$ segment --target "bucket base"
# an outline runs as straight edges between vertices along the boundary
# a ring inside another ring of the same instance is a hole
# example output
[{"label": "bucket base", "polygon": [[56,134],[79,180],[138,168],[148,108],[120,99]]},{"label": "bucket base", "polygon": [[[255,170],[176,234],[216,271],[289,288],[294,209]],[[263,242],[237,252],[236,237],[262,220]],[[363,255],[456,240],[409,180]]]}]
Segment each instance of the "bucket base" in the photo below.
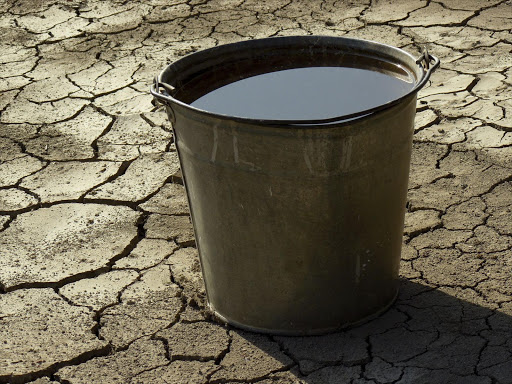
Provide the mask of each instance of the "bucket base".
[{"label": "bucket base", "polygon": [[332,333],[350,328],[356,327],[375,319],[388,310],[394,303],[398,296],[399,290],[398,288],[389,303],[374,313],[355,322],[343,324],[335,327],[331,327],[305,330],[297,330],[275,329],[254,327],[231,320],[217,312],[209,302],[208,307],[216,320],[222,323],[227,324],[240,329],[256,333],[284,336],[311,336],[322,335]]}]

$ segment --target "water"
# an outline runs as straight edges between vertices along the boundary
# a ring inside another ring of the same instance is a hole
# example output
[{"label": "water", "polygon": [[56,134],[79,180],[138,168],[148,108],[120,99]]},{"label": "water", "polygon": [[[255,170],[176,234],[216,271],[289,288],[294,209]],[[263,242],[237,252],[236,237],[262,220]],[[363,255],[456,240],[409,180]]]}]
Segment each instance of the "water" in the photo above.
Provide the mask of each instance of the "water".
[{"label": "water", "polygon": [[412,89],[414,85],[412,78],[405,76],[396,77],[390,74],[365,69],[344,67],[309,67],[289,69],[266,73],[250,77],[227,84],[204,95],[191,103],[194,107],[211,112],[232,116],[260,119],[291,120],[301,120],[330,118],[353,113],[377,106],[402,96]]}]

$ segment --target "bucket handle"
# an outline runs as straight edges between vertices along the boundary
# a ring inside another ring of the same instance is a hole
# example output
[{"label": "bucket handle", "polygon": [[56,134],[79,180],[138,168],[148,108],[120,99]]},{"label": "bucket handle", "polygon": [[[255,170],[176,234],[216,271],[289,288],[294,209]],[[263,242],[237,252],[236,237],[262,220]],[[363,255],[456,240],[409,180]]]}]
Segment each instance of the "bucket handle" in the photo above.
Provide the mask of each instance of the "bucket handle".
[{"label": "bucket handle", "polygon": [[[428,81],[432,73],[440,66],[440,59],[428,53],[426,46],[421,54],[415,62],[422,68],[422,76],[415,86],[406,94],[399,98],[378,106],[351,114],[331,118],[314,120],[269,120],[242,118],[215,114],[217,117],[232,120],[259,123],[259,124],[285,126],[302,126],[342,122],[345,120],[349,120],[360,117],[371,115],[395,105],[410,96],[417,93]],[[172,104],[176,103],[180,104],[182,103],[173,98],[172,94],[174,93],[175,87],[159,80],[159,76],[156,76],[149,92],[154,96],[155,100],[170,108]],[[199,110],[201,112],[212,116],[212,112],[203,111]]]},{"label": "bucket handle", "polygon": [[429,79],[432,73],[438,68],[440,64],[440,59],[428,53],[428,49],[425,47],[422,53],[416,61],[416,65],[417,64],[423,67],[424,73],[421,79],[415,86],[408,94],[415,93],[419,91],[426,83]]},{"label": "bucket handle", "polygon": [[[170,95],[175,91],[175,87],[169,84],[159,81],[158,76],[155,76],[153,83],[150,88],[150,92],[154,98],[154,101],[158,101],[162,104],[167,105],[172,101],[172,97]],[[160,93],[160,88],[163,88],[165,93]]]}]

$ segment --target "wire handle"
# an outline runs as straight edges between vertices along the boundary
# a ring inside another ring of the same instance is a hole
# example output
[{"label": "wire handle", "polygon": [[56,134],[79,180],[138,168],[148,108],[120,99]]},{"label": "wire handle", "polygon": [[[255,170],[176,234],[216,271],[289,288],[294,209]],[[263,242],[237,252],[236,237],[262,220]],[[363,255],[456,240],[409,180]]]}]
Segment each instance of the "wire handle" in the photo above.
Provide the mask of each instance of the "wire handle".
[{"label": "wire handle", "polygon": [[[169,84],[162,82],[158,80],[158,76],[155,76],[152,86],[150,88],[150,92],[153,96],[157,102],[165,105],[169,104],[172,100],[172,94],[175,90],[175,87]],[[160,88],[163,88],[163,93],[160,92]]]},{"label": "wire handle", "polygon": [[[422,65],[423,64],[424,69],[431,72],[435,70],[440,64],[440,60],[436,57],[431,55],[428,52],[428,50],[425,46],[422,53],[416,61],[416,64]],[[431,64],[432,62],[432,66],[431,68]]]}]

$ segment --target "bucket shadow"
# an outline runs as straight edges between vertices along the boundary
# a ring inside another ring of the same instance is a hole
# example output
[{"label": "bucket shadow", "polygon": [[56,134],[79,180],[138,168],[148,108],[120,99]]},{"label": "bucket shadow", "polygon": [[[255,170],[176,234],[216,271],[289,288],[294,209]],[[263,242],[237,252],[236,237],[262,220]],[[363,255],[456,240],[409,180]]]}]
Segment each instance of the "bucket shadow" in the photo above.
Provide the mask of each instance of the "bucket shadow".
[{"label": "bucket shadow", "polygon": [[[303,337],[288,337],[259,335],[232,329],[233,341],[231,351],[243,355],[248,347],[253,350],[250,354],[256,358],[243,361],[238,373],[231,378],[241,382],[324,384],[332,383],[471,384],[512,383],[512,317],[497,310],[474,292],[467,289],[435,288],[403,279],[396,303],[383,315],[361,326],[328,335]],[[275,373],[268,375],[269,370]]]}]

